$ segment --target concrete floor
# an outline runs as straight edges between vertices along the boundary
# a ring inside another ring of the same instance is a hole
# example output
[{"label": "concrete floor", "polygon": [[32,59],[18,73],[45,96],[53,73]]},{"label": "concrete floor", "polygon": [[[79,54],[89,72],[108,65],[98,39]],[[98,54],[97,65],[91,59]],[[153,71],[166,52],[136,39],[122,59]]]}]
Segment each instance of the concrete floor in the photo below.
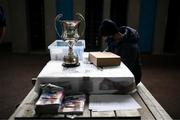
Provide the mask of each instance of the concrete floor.
[{"label": "concrete floor", "polygon": [[[16,54],[4,53],[0,53],[1,58],[0,59],[0,107],[0,119],[7,119],[14,111],[16,107],[24,98],[33,86],[31,82],[31,78],[37,76],[44,66],[49,60],[49,55],[41,54],[42,55],[28,54]],[[143,71],[143,77],[142,81],[152,94],[170,115],[174,119],[180,119],[180,91],[180,70],[177,58],[174,56],[162,56],[142,55]]]}]

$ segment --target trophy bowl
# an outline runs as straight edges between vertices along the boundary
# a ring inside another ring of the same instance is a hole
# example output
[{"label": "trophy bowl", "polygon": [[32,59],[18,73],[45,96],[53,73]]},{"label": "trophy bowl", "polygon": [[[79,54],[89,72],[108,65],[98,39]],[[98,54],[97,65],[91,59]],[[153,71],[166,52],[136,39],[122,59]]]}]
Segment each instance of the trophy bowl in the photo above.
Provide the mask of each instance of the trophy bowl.
[{"label": "trophy bowl", "polygon": [[[55,19],[55,28],[57,35],[61,38],[66,42],[67,42],[68,46],[68,51],[67,55],[64,56],[63,61],[64,61],[62,65],[65,67],[76,67],[80,65],[78,55],[75,54],[73,50],[73,46],[76,44],[80,37],[81,36],[83,36],[85,28],[85,20],[83,16],[79,13],[76,13],[77,20],[61,20],[62,16],[63,16],[62,14],[58,14]],[[61,23],[62,32],[61,37],[57,29],[56,24],[57,21]],[[83,24],[83,29],[80,35],[79,34],[79,27],[82,22]]]}]

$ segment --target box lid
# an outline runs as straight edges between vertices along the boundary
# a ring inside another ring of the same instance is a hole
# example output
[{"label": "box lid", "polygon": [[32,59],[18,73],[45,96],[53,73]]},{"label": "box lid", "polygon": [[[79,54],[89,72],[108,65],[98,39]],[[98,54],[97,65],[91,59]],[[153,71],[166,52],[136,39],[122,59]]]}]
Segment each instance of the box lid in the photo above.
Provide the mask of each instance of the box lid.
[{"label": "box lid", "polygon": [[120,65],[121,61],[120,58],[121,57],[113,53],[109,52],[90,52],[89,55],[89,61],[95,65],[101,67],[112,66],[116,66]]}]

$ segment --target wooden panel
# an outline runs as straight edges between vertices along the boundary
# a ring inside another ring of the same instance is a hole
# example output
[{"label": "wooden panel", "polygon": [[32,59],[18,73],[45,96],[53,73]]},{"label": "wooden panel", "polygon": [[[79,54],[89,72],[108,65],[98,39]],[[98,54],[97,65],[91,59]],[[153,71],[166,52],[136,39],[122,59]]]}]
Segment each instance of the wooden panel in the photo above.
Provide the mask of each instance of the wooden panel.
[{"label": "wooden panel", "polygon": [[116,112],[116,117],[130,118],[133,119],[141,119],[141,116],[138,110],[136,109],[134,110],[120,110],[116,111],[118,110],[114,111]]},{"label": "wooden panel", "polygon": [[149,109],[157,120],[161,119],[166,120],[170,120],[172,119],[168,114],[156,100],[151,94],[145,87],[142,83],[140,83],[137,88],[139,89],[137,89],[140,96],[146,105],[146,107],[147,105]]},{"label": "wooden panel", "polygon": [[25,104],[22,106],[20,106],[20,110],[19,111],[16,115],[17,120],[19,118],[27,118],[36,117],[40,117],[35,114],[35,109],[34,111],[35,107],[35,106],[31,104]]},{"label": "wooden panel", "polygon": [[115,118],[116,116],[114,111],[110,112],[109,111],[107,112],[93,112],[91,113],[93,118],[108,118],[106,117],[111,118]]},{"label": "wooden panel", "polygon": [[76,117],[79,118],[90,118],[91,117],[90,113],[91,114],[88,108],[89,108],[88,104],[86,102],[84,113],[83,111],[83,115],[79,116]]},{"label": "wooden panel", "polygon": [[[52,115],[54,119],[59,118],[65,118],[65,115],[63,114],[54,114],[56,115],[48,114],[43,114],[38,117],[42,119],[43,118],[47,119],[48,118],[52,118]],[[34,118],[33,116],[32,118]]]},{"label": "wooden panel", "polygon": [[[152,120],[158,119],[168,120],[172,120],[172,119],[160,105],[155,99],[149,92],[142,83],[140,83],[137,88],[137,92],[131,94],[135,100],[139,103],[142,108],[137,110],[116,111],[106,112],[92,112],[88,110],[88,105],[85,108],[84,114],[79,116],[73,115],[65,115],[61,114],[53,115],[49,114],[36,115],[35,112],[34,107],[35,109],[35,102],[37,101],[38,95],[34,90],[34,88],[33,88],[21,104],[12,115],[9,119],[9,120],[20,119],[44,119],[42,118],[49,119],[67,119],[76,117],[74,118],[78,119],[94,119],[92,120],[99,119],[133,119]],[[88,103],[88,99],[87,102]]]},{"label": "wooden panel", "polygon": [[26,116],[28,117],[32,117],[35,116],[35,112],[33,111],[34,109],[34,105],[37,100],[38,96],[39,95],[35,92],[34,91],[34,87],[29,93],[25,99],[24,99],[20,105],[12,115],[9,119],[10,120],[14,120],[16,115],[17,118],[21,118],[21,119]]},{"label": "wooden panel", "polygon": [[133,98],[137,101],[142,108],[138,110],[141,116],[141,119],[144,120],[155,120],[153,116],[147,107],[142,100],[137,92],[133,94],[132,93]]}]

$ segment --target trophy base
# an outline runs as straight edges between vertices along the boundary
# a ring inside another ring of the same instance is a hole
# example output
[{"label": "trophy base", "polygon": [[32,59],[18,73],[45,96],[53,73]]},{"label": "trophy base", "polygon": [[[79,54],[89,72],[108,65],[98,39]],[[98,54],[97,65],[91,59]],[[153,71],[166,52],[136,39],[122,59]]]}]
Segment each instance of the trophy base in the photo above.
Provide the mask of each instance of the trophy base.
[{"label": "trophy base", "polygon": [[69,64],[63,63],[62,66],[65,67],[77,67],[81,64],[79,63],[73,64]]}]

